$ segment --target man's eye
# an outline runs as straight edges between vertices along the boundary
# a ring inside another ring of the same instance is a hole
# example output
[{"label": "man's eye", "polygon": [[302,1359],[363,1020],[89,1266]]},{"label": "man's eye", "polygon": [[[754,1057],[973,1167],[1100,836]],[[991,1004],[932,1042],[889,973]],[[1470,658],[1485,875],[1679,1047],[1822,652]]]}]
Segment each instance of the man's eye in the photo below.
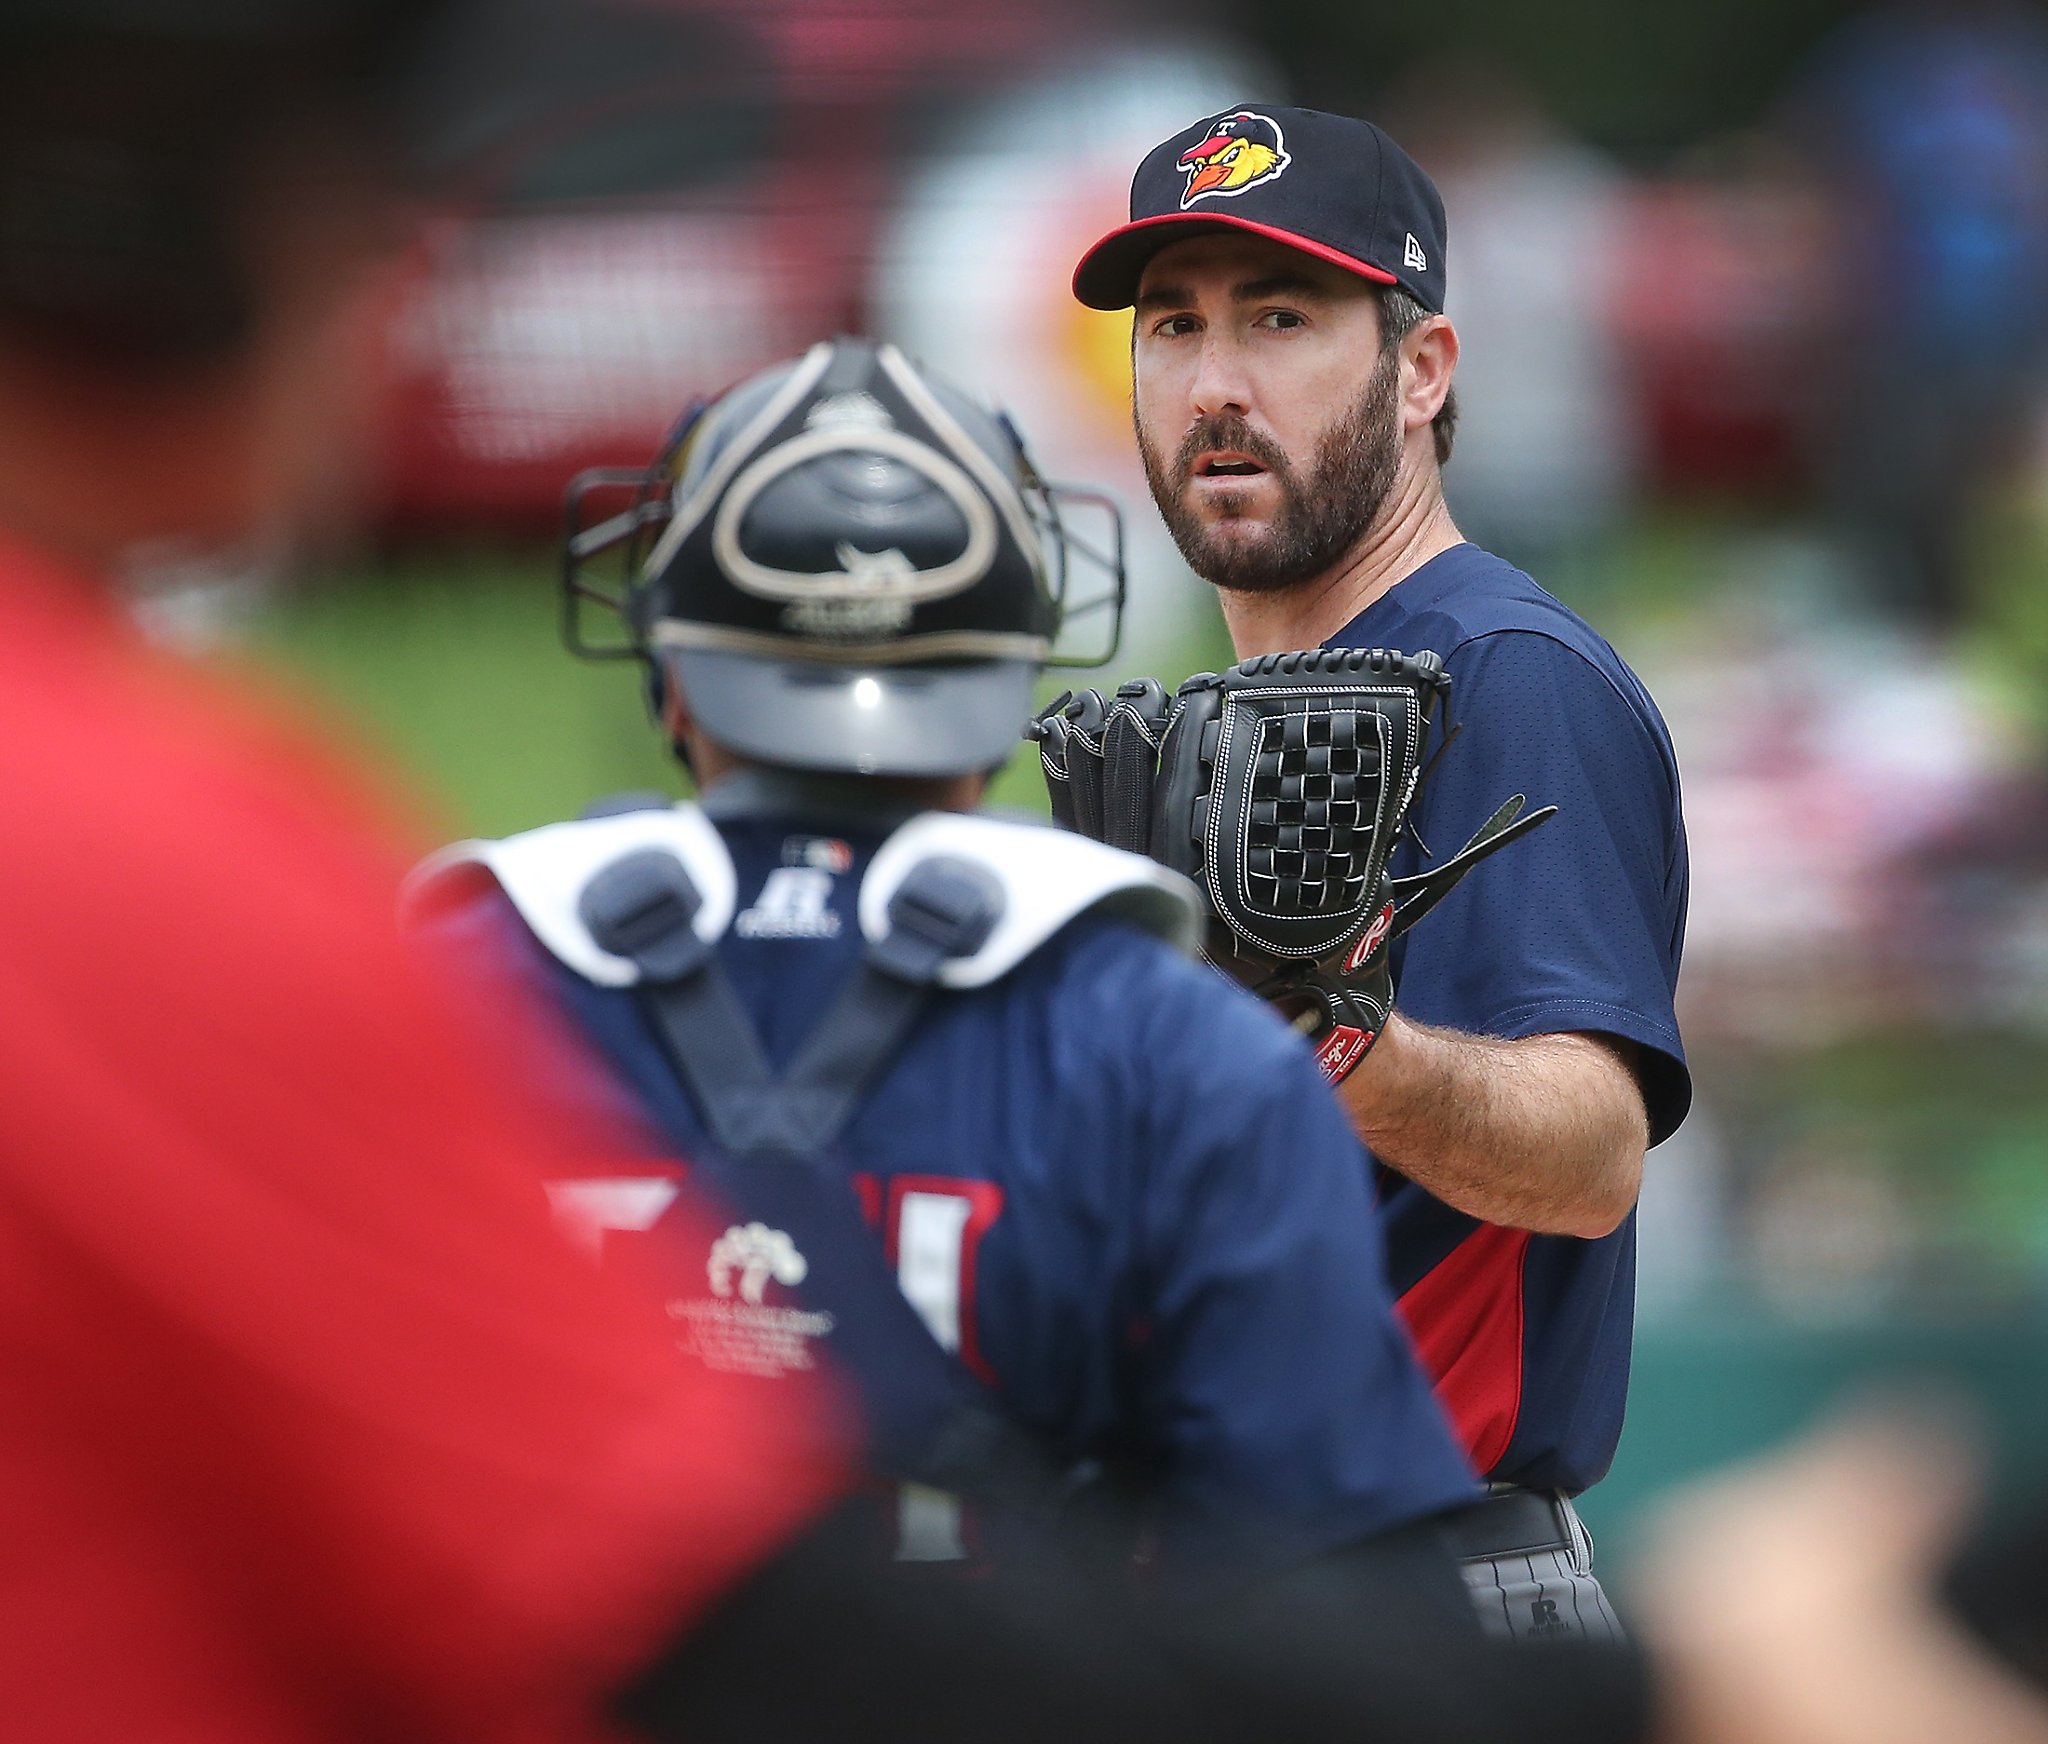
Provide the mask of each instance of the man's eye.
[{"label": "man's eye", "polygon": [[1199,324],[1192,315],[1181,314],[1167,317],[1160,321],[1153,330],[1156,335],[1169,337],[1182,336],[1196,330]]},{"label": "man's eye", "polygon": [[1272,329],[1292,329],[1306,325],[1305,319],[1299,313],[1289,310],[1271,310],[1259,316],[1257,324]]}]

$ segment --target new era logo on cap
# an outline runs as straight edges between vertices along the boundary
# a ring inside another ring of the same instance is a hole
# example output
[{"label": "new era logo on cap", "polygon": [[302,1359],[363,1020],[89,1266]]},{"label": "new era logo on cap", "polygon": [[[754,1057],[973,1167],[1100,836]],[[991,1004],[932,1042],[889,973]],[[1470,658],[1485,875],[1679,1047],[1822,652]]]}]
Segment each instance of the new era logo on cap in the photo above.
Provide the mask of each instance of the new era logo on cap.
[{"label": "new era logo on cap", "polygon": [[1441,199],[1429,178],[1398,144],[1370,122],[1301,108],[1235,107],[1194,123],[1148,153],[1132,180],[1129,222],[1100,239],[1077,266],[1073,289],[1081,302],[1104,310],[1129,307],[1151,256],[1175,241],[1205,231],[1240,230],[1291,246],[1376,283],[1402,286],[1428,310],[1441,312],[1444,293],[1445,225]]}]

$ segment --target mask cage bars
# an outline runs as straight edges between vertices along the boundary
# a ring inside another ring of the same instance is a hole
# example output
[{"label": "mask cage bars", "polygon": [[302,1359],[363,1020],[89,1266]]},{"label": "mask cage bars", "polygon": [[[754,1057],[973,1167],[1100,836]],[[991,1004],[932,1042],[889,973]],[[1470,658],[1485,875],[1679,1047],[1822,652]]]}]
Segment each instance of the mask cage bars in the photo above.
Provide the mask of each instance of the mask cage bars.
[{"label": "mask cage bars", "polygon": [[[648,649],[630,614],[631,581],[651,534],[669,519],[669,503],[654,474],[641,469],[593,468],[578,474],[567,488],[560,578],[560,633],[567,649],[579,658],[596,661],[645,659]],[[632,492],[628,507],[586,527],[589,500],[601,493]],[[611,614],[624,626],[625,635],[594,639],[588,632],[586,611],[593,604]],[[617,578],[609,584],[592,578],[594,566],[609,553],[618,553]]]},{"label": "mask cage bars", "polygon": [[[631,614],[633,583],[643,567],[652,538],[670,517],[676,459],[711,402],[693,401],[672,426],[652,464],[644,468],[591,467],[575,475],[565,491],[559,603],[561,639],[571,653],[585,660],[645,660],[649,650]],[[599,605],[625,627],[624,639],[594,640],[585,633],[585,607]],[[587,526],[589,500],[596,495],[630,491],[627,508]],[[617,577],[609,586],[590,579],[591,567],[610,552],[619,552]]]}]

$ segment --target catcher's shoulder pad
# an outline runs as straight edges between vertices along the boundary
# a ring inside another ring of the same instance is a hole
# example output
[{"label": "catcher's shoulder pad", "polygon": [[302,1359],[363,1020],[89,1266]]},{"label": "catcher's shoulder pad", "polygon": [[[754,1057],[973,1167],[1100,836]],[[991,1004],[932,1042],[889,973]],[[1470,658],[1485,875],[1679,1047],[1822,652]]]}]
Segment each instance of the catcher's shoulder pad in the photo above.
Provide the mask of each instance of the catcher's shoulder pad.
[{"label": "catcher's shoulder pad", "polygon": [[[890,933],[889,903],[918,867],[935,859],[964,859],[988,873],[1002,888],[1001,915],[979,949],[941,964],[935,977],[942,987],[966,988],[992,984],[1085,912],[1110,913],[1191,952],[1198,932],[1201,900],[1188,881],[1149,860],[1036,823],[969,814],[925,813],[904,824],[881,846],[862,881],[858,909],[863,936],[873,944]],[[598,986],[629,988],[642,978],[639,965],[597,943],[584,912],[584,896],[601,872],[649,849],[679,860],[698,899],[690,929],[708,945],[723,936],[736,910],[737,880],[730,854],[712,822],[692,804],[552,824],[508,838],[461,841],[432,855],[408,879],[402,902],[414,918],[473,892],[479,877],[496,882],[538,940],[564,965]]]},{"label": "catcher's shoulder pad", "polygon": [[580,909],[584,894],[598,874],[629,856],[648,850],[668,853],[681,863],[699,901],[689,925],[706,944],[715,943],[730,925],[736,906],[736,873],[728,850],[714,825],[696,806],[686,803],[553,824],[502,839],[471,839],[446,847],[424,861],[408,878],[402,898],[403,912],[416,918],[473,890],[479,876],[493,880],[513,904],[532,933],[559,961],[597,986],[630,987],[642,978],[638,964],[599,945]]},{"label": "catcher's shoulder pad", "polygon": [[1185,878],[1146,858],[1044,824],[978,814],[922,813],[899,828],[879,849],[862,882],[857,906],[862,933],[872,943],[889,932],[889,902],[916,866],[936,858],[963,859],[986,871],[1002,885],[1002,911],[988,937],[972,954],[947,960],[936,973],[939,985],[960,990],[995,983],[1082,914],[1105,913],[1127,921],[1191,953],[1199,935],[1203,909],[1200,896]]}]

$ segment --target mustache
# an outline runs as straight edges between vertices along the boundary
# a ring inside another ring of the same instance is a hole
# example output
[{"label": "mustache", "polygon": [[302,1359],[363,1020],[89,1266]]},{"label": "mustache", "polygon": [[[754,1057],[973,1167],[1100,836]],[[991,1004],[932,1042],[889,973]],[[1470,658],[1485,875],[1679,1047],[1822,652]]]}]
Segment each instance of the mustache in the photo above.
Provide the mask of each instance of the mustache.
[{"label": "mustache", "polygon": [[1188,429],[1174,459],[1174,478],[1179,482],[1191,477],[1197,457],[1212,450],[1229,450],[1241,453],[1284,481],[1292,475],[1287,456],[1277,443],[1254,430],[1241,414],[1219,414],[1200,417]]}]

